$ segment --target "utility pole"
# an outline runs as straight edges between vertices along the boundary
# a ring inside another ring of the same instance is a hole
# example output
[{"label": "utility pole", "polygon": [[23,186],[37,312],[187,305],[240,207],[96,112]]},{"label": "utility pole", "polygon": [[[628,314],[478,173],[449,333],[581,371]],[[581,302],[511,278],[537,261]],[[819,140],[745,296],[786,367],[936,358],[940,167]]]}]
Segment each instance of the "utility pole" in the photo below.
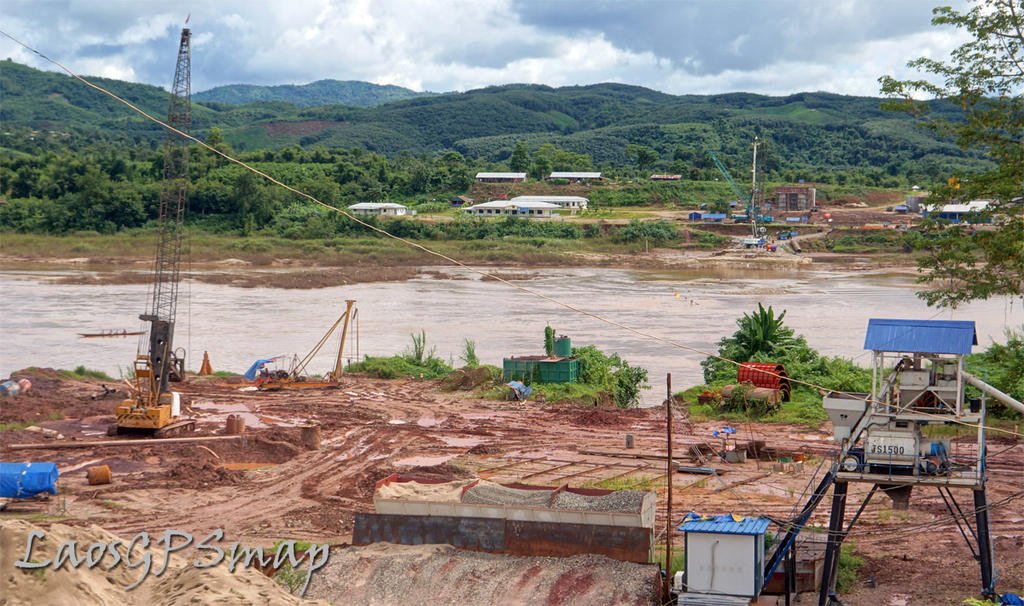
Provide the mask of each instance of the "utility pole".
[{"label": "utility pole", "polygon": [[759,143],[759,138],[755,137],[753,143],[752,166],[752,180],[750,200],[748,208],[749,218],[751,222],[752,232],[752,238],[758,238],[757,227],[757,220],[756,215],[760,212],[757,197],[757,150]]},{"label": "utility pole", "polygon": [[673,479],[674,475],[672,445],[672,400],[671,373],[667,373],[666,380],[667,397],[666,402],[666,429],[667,451],[666,463],[667,495],[665,567],[666,574],[664,582],[664,599],[667,600],[671,590],[672,576],[671,566],[672,558],[672,528],[673,524],[672,501]]}]

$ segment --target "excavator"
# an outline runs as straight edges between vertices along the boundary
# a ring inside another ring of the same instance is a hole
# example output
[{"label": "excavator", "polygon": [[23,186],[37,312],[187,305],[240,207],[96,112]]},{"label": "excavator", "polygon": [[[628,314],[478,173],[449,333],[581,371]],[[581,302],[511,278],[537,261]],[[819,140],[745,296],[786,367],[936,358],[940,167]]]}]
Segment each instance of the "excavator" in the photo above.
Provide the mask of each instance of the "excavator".
[{"label": "excavator", "polygon": [[[108,434],[140,433],[163,437],[195,430],[195,419],[181,417],[180,395],[170,390],[170,382],[184,377],[184,350],[174,350],[173,341],[183,235],[183,220],[186,203],[188,164],[187,139],[173,131],[169,131],[164,146],[164,175],[156,224],[157,241],[150,299],[146,312],[138,316],[143,323],[148,323],[148,337],[141,338],[138,352],[134,361],[130,397],[115,407],[116,423],[108,427]],[[187,133],[191,126],[190,85],[190,29],[184,28],[181,32],[175,76],[170,99],[167,123],[178,131]]]},{"label": "excavator", "polygon": [[[309,353],[294,365],[290,371],[278,371],[259,376],[256,380],[256,388],[262,391],[275,391],[285,389],[307,389],[339,387],[343,369],[343,354],[349,327],[357,316],[359,310],[355,308],[356,300],[346,300],[346,309],[338,319],[329,329]],[[313,379],[305,376],[305,370],[308,364],[340,326],[341,334],[340,343],[333,370],[329,372],[321,379]]]}]

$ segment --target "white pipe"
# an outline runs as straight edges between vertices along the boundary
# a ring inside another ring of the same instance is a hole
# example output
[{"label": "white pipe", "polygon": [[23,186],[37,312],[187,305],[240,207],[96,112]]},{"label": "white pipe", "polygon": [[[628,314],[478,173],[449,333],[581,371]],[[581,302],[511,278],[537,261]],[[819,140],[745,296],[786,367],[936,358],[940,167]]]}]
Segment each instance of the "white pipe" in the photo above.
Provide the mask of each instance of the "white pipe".
[{"label": "white pipe", "polygon": [[986,383],[977,377],[965,371],[961,371],[962,376],[966,382],[984,392],[1003,403],[1024,414],[1024,404],[1011,396]]}]

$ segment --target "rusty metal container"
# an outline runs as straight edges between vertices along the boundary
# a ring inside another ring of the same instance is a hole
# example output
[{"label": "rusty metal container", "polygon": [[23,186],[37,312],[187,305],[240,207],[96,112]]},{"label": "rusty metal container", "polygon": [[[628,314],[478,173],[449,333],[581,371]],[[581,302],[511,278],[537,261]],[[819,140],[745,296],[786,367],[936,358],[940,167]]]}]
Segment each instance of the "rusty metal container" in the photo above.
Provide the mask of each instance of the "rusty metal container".
[{"label": "rusty metal container", "polygon": [[781,393],[782,401],[790,401],[791,385],[785,368],[782,364],[747,362],[740,365],[737,371],[737,383],[750,383],[759,388],[778,389]]},{"label": "rusty metal container", "polygon": [[319,425],[308,425],[301,428],[301,439],[303,444],[307,449],[314,450],[320,449],[321,443],[321,429]]},{"label": "rusty metal container", "polygon": [[242,435],[245,431],[245,421],[242,416],[232,414],[227,416],[226,425],[226,433],[229,435]]},{"label": "rusty metal container", "polygon": [[88,485],[99,485],[110,484],[112,480],[112,474],[108,465],[91,466],[86,470],[87,476]]}]

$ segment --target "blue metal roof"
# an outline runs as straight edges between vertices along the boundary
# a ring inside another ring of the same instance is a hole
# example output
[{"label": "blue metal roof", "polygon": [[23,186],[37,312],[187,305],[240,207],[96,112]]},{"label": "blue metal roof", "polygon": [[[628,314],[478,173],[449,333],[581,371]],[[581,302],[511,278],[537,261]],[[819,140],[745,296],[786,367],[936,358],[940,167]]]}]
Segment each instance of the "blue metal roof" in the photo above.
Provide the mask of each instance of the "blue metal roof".
[{"label": "blue metal roof", "polygon": [[695,519],[688,521],[684,520],[678,527],[679,531],[691,533],[705,533],[747,535],[759,535],[765,533],[770,523],[768,519],[756,517],[744,518],[739,522],[735,521],[731,515],[724,515],[705,520]]},{"label": "blue metal roof", "polygon": [[922,353],[971,354],[972,345],[978,344],[974,321],[916,320],[882,319],[871,318],[868,323],[864,347],[868,350],[893,352]]}]

